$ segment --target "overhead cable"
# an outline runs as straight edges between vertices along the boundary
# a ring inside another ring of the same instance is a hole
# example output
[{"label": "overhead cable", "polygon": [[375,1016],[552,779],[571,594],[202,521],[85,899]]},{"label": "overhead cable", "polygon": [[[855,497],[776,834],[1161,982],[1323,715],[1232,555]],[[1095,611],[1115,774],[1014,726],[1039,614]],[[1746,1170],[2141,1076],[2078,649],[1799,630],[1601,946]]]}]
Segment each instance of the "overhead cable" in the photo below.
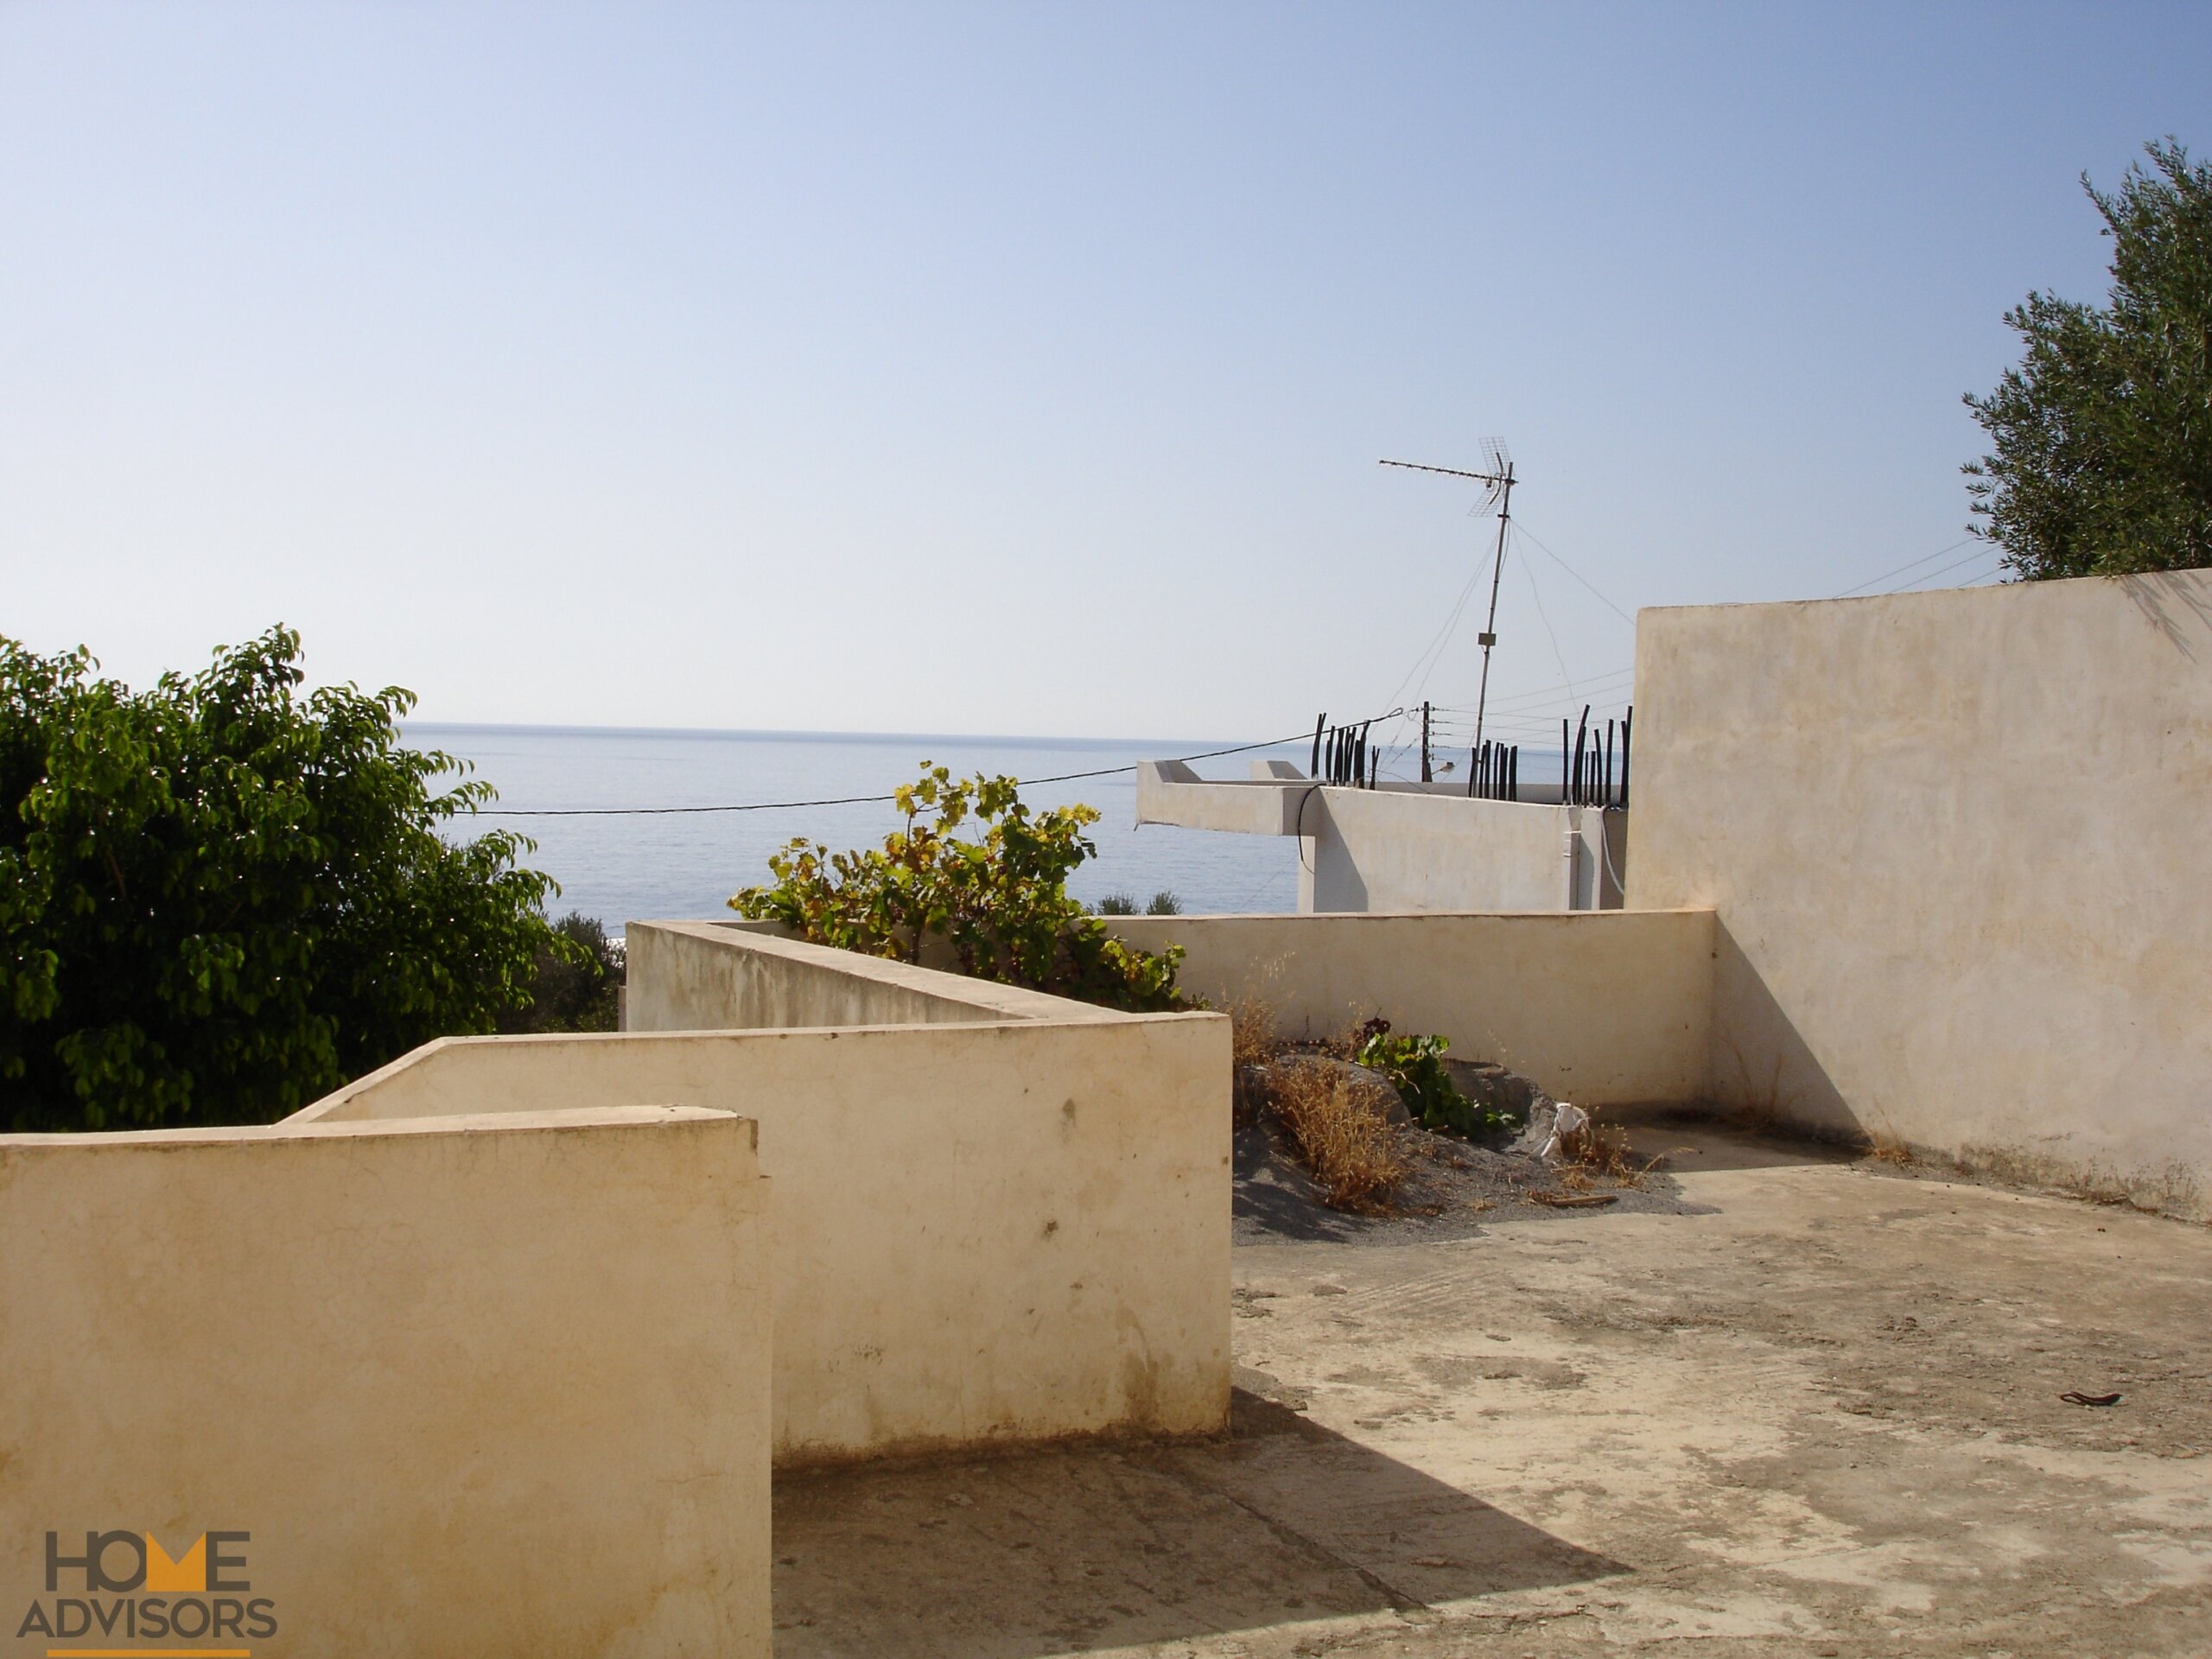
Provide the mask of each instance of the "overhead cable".
[{"label": "overhead cable", "polygon": [[[1919,587],[1921,583],[1932,581],[1963,568],[1986,559],[1993,550],[1984,548],[1887,591],[1891,594],[1900,593]],[[1978,581],[1982,578],[1978,575],[1972,580]],[[1986,574],[1995,574],[1993,569]]]},{"label": "overhead cable", "polygon": [[1635,619],[1565,561],[1540,539],[1528,531],[1524,522],[1516,522],[1516,533],[1531,542],[1621,619],[1634,627]]},{"label": "overhead cable", "polygon": [[[888,803],[896,798],[893,792],[860,796],[794,801],[677,806],[532,809],[488,807],[476,809],[472,816],[509,817],[702,815]],[[1287,737],[1174,757],[1179,763],[1294,745],[1306,741],[1314,734],[1302,730]],[[1136,772],[1137,762],[1127,765],[1017,780],[1027,786],[1105,777]],[[1391,714],[1375,717],[1381,721],[1404,711],[1394,709]]]},{"label": "overhead cable", "polygon": [[1833,596],[1838,598],[1854,596],[1942,556],[1980,537],[1970,535],[1944,547]]}]

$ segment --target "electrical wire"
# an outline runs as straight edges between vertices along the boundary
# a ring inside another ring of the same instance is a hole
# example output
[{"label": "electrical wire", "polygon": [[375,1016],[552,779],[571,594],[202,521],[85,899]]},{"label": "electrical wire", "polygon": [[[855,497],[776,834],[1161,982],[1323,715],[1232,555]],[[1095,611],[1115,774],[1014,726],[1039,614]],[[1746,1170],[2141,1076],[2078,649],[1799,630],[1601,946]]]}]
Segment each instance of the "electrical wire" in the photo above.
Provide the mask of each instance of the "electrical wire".
[{"label": "electrical wire", "polygon": [[[1571,701],[1592,689],[1607,686],[1619,681],[1633,678],[1633,667],[1625,667],[1560,685],[1500,696],[1491,701],[1489,707],[1491,715],[1525,709],[1561,701]],[[1473,704],[1451,705],[1439,703],[1432,706],[1439,711],[1471,715],[1475,711]]]},{"label": "electrical wire", "polygon": [[1525,537],[1532,543],[1631,627],[1635,626],[1635,619],[1567,563],[1519,521],[1513,524],[1514,534]]},{"label": "electrical wire", "polygon": [[[888,803],[895,799],[894,793],[781,802],[681,806],[547,809],[478,808],[473,816],[507,817],[561,817],[594,816],[674,816],[802,809],[850,804]],[[1175,757],[1179,763],[1289,746],[1307,741],[1313,734],[1303,730],[1286,737]],[[1117,775],[1137,771],[1137,763],[1017,780],[1027,786]],[[1403,714],[1402,708],[1373,718],[1378,722]],[[1337,732],[1364,722],[1353,720],[1327,729]]]},{"label": "electrical wire", "polygon": [[1599,838],[1606,873],[1611,875],[1616,892],[1621,894],[1625,903],[1625,883],[1614,864],[1610,846],[1611,836],[1606,833],[1606,827],[1602,814],[1599,830]]},{"label": "electrical wire", "polygon": [[[1887,592],[1891,594],[1902,593],[1919,587],[1921,583],[1933,581],[1949,573],[1986,559],[1994,550],[1983,548],[1961,559],[1939,568]],[[2000,561],[2003,556],[2000,550],[1997,555]]]},{"label": "electrical wire", "polygon": [[1567,666],[1555,632],[1552,627],[1541,602],[1541,594],[1535,579],[1532,563],[1524,558],[1519,563],[1529,581],[1537,613],[1553,647],[1556,662],[1566,683],[1570,698],[1575,695],[1576,681]]},{"label": "electrical wire", "polygon": [[[1422,673],[1422,664],[1427,662],[1430,673],[1457,626],[1469,601],[1478,588],[1484,572],[1478,568],[1471,577],[1434,639],[1415,659],[1388,701],[1396,703],[1417,673]],[[1426,686],[1427,675],[1423,673],[1421,683]]]},{"label": "electrical wire", "polygon": [[1970,535],[1945,547],[1833,596],[1838,598],[1854,596],[1951,552],[1972,541],[1980,540],[1977,537]]},{"label": "electrical wire", "polygon": [[[1513,712],[1560,702],[1573,702],[1614,682],[1632,678],[1633,668],[1626,668],[1582,681],[1575,680],[1567,671],[1557,637],[1545,613],[1532,570],[1528,576],[1539,613],[1566,683],[1561,686],[1492,700],[1487,719],[1501,719]],[[1411,687],[1416,698],[1425,690],[1484,571],[1478,568],[1459,597],[1436,636],[1414,661],[1389,700],[1395,702]],[[1508,538],[1525,537],[1631,627],[1634,618],[1518,521],[1511,522]],[[1457,712],[1472,712],[1472,705],[1450,705]],[[1448,705],[1433,704],[1432,713]]]}]

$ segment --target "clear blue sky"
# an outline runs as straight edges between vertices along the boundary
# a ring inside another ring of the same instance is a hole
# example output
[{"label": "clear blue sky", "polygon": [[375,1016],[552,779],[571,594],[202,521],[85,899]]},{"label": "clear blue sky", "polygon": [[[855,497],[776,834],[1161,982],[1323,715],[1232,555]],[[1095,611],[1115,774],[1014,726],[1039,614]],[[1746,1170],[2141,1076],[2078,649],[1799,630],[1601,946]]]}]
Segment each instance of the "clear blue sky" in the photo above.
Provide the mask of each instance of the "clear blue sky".
[{"label": "clear blue sky", "polygon": [[[2152,136],[2212,149],[2212,8],[1233,6],[123,6],[0,5],[0,630],[47,650],[82,641],[134,681],[283,620],[303,629],[316,677],[414,686],[431,719],[1137,735],[1264,735],[1384,703],[1433,639],[1489,543],[1465,489],[1377,467],[1381,455],[1467,465],[1491,433],[1510,441],[1526,527],[1619,607],[1834,594],[1959,538],[1978,432],[1959,403],[2014,357],[2000,313],[2033,287],[2101,296],[2105,250],[2075,175],[2112,181]],[[1530,543],[1508,563],[1496,691],[1538,710],[1567,672],[1606,702],[1631,654],[1629,626]],[[1469,619],[1427,679],[1431,696],[1471,702],[1477,657]]]}]

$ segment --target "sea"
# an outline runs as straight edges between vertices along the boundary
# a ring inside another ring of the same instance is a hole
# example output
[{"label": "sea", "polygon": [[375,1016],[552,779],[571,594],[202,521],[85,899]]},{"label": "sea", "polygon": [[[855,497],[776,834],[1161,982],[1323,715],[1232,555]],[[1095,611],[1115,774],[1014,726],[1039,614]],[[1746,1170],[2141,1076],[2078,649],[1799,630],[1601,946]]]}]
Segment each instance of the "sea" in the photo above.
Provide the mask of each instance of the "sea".
[{"label": "sea", "polygon": [[[1185,913],[1264,913],[1295,909],[1300,849],[1296,840],[1135,823],[1135,763],[1234,747],[1239,740],[1086,740],[911,734],[699,731],[407,723],[404,737],[411,747],[449,753],[499,793],[472,828],[512,828],[537,843],[524,861],[561,884],[552,913],[582,912],[619,934],[629,920],[728,917],[728,899],[741,887],[772,880],[768,856],[795,836],[821,842],[834,850],[877,845],[904,821],[887,801],[817,805],[774,804],[887,794],[930,761],[963,776],[980,772],[1023,779],[1022,799],[1034,807],[1088,803],[1102,815],[1088,833],[1097,851],[1068,881],[1071,895],[1093,905],[1111,893],[1129,896],[1141,910],[1157,893],[1171,893]],[[1307,747],[1290,744],[1193,762],[1202,777],[1247,778],[1254,759],[1308,760]],[[520,813],[730,805],[764,810],[531,817]],[[1029,782],[1072,773],[1096,774],[1060,782]]]}]

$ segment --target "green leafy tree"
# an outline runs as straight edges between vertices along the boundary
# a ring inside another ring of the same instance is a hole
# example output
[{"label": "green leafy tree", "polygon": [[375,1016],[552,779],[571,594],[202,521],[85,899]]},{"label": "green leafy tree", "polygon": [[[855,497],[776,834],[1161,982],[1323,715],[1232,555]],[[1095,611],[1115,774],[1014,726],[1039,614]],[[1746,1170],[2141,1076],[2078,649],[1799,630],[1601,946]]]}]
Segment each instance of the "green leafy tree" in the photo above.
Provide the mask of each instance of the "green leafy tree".
[{"label": "green leafy tree", "polygon": [[[778,920],[809,941],[918,964],[932,946],[948,951],[963,973],[1132,1010],[1166,1009],[1182,1006],[1174,987],[1181,949],[1151,954],[1123,944],[1065,891],[1065,880],[1096,849],[1082,833],[1100,814],[1083,804],[1034,812],[1019,799],[1017,779],[1001,776],[953,780],[947,768],[924,762],[918,779],[894,791],[906,828],[891,833],[880,849],[833,853],[822,843],[796,838],[768,861],[776,882],[742,889],[728,903],[747,918]],[[953,833],[972,818],[981,834],[966,839]]]},{"label": "green leafy tree", "polygon": [[498,1029],[503,1033],[610,1032],[619,1028],[619,995],[626,968],[620,944],[609,938],[601,920],[572,911],[555,922],[537,950],[530,985],[529,1006],[511,1008],[499,1016]]},{"label": "green leafy tree", "polygon": [[268,1121],[437,1035],[485,1032],[524,1000],[549,931],[541,910],[553,883],[515,862],[530,843],[504,830],[451,841],[438,830],[493,794],[477,780],[434,792],[432,779],[463,763],[404,747],[397,725],[412,695],[336,686],[302,695],[298,635],[282,627],[142,692],[100,677],[85,650],[48,658],[0,639],[0,1115],[13,1129],[110,1128]]},{"label": "green leafy tree", "polygon": [[2024,341],[2024,359],[1987,397],[1965,399],[1994,444],[1993,453],[1967,467],[1980,533],[2003,546],[2008,568],[2028,579],[2140,572],[2212,565],[2212,167],[2190,163],[2184,149],[2171,140],[2145,146],[2151,166],[2136,163],[2112,194],[2082,181],[2113,243],[2110,303],[2101,308],[2036,292],[2005,319]]}]

